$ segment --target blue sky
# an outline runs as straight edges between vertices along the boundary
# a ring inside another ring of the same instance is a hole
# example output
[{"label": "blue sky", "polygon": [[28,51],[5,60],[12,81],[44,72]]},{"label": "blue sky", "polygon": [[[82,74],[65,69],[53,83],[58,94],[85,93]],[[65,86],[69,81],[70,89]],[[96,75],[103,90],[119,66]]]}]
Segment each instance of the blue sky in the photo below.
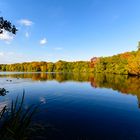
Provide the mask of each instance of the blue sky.
[{"label": "blue sky", "polygon": [[51,61],[55,62],[59,60],[73,61],[80,60],[88,60],[94,56],[107,56],[117,54],[122,52],[136,50],[137,46],[137,43],[140,39],[140,0],[0,0],[0,16],[2,16],[16,25],[19,30],[16,36],[12,36],[7,33],[0,36],[0,63],[11,63],[29,61]]}]

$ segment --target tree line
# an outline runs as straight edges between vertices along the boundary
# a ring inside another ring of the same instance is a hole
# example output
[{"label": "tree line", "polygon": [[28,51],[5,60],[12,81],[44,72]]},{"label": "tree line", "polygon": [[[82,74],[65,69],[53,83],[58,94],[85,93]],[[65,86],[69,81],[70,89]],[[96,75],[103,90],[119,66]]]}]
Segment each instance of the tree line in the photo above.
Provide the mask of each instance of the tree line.
[{"label": "tree line", "polygon": [[101,57],[97,58],[95,57],[90,60],[92,61],[81,61],[69,62],[60,60],[54,63],[52,62],[29,62],[10,64],[0,64],[0,71],[10,71],[29,72],[74,72],[81,73],[79,72],[86,73],[110,73],[115,74],[134,75],[140,75],[140,50],[138,49],[137,51],[127,52],[112,56],[108,57]]},{"label": "tree line", "polygon": [[57,63],[47,62],[29,62],[23,63],[7,64],[0,64],[0,71],[16,71],[23,72],[21,71],[26,72],[90,72],[93,70],[90,67],[90,62],[88,61],[82,61],[68,62],[60,60],[61,61],[55,62]]},{"label": "tree line", "polygon": [[118,74],[135,75],[140,75],[140,50],[136,50],[138,51],[127,52],[120,54],[109,57],[102,57],[97,61],[95,66],[94,67],[94,72],[102,73],[100,72],[109,73]]}]

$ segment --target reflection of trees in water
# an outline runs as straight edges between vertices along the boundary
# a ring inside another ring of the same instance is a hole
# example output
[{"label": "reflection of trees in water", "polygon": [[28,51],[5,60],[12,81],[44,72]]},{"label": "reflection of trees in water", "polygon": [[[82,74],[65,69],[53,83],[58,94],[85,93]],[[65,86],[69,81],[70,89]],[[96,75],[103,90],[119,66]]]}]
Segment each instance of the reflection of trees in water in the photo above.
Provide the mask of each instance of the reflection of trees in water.
[{"label": "reflection of trees in water", "polygon": [[[116,90],[124,94],[129,94],[137,96],[139,108],[140,106],[140,78],[138,77],[131,77],[127,75],[121,75],[105,74],[95,74],[93,79],[92,81],[91,79],[91,86],[95,87],[99,87],[102,88],[102,87],[106,88],[110,88],[114,90]],[[97,86],[94,86],[95,85]]]},{"label": "reflection of trees in water", "polygon": [[140,101],[140,78],[138,77],[131,77],[127,75],[120,75],[106,74],[102,74],[96,73],[98,74],[76,73],[23,73],[21,74],[12,74],[0,75],[0,77],[8,77],[15,78],[20,79],[18,78],[27,79],[31,79],[34,81],[41,81],[52,80],[56,80],[61,83],[62,82],[71,81],[86,82],[90,82],[92,87],[97,88],[97,87],[102,88],[110,88],[114,90],[116,90],[120,92],[125,94],[129,94],[137,96],[138,100],[139,103]]},{"label": "reflection of trees in water", "polygon": [[90,74],[82,73],[84,74],[76,73],[23,73],[21,74],[12,74],[0,75],[0,77],[8,77],[15,78],[20,79],[18,78],[27,79],[32,79],[34,81],[42,81],[53,80],[57,80],[59,82],[72,81],[76,81],[81,82],[90,81],[90,76],[91,78]]},{"label": "reflection of trees in water", "polygon": [[[91,83],[94,82],[92,83],[96,82],[96,85],[98,85],[98,87],[112,88],[113,90],[117,90],[123,93],[128,94],[136,95],[140,94],[140,78],[138,77],[130,77],[126,75],[106,75],[96,74],[98,75],[94,75],[94,78],[96,81],[91,81]],[[90,84],[93,85],[94,85],[94,84]]]}]

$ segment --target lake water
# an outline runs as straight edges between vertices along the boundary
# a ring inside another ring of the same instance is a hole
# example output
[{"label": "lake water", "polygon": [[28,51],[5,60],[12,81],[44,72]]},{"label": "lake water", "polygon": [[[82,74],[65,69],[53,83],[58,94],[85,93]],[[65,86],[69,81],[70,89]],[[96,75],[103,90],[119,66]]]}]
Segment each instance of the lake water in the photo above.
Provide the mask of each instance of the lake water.
[{"label": "lake water", "polygon": [[59,130],[68,138],[72,140],[135,140],[139,140],[140,138],[140,78],[136,77],[130,77],[125,75],[121,75],[89,74],[78,74],[46,73],[0,73],[0,88],[4,88],[10,92],[4,96],[0,96],[0,108],[7,104],[10,104],[11,100],[16,98],[18,94],[22,96],[23,90],[25,90],[25,108],[32,104],[40,104],[41,102],[40,111],[36,114],[35,119],[36,121],[45,125],[49,123],[50,125]]}]

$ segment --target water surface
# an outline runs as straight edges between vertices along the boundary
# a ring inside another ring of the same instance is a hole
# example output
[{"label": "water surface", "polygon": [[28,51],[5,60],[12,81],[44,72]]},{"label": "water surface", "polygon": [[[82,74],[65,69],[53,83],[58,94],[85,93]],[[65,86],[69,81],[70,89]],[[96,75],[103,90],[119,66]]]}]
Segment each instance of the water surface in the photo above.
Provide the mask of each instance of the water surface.
[{"label": "water surface", "polygon": [[90,74],[80,74],[78,73],[74,74],[70,73],[66,74],[58,73],[4,73],[0,73],[0,88],[4,88],[10,92],[4,96],[0,96],[0,108],[7,104],[10,104],[11,100],[16,98],[17,95],[22,95],[23,90],[25,90],[26,94],[25,108],[32,104],[37,104],[42,103],[40,107],[40,111],[35,117],[35,121],[44,124],[50,124],[54,127],[61,131],[65,136],[70,139],[90,140],[101,140],[105,139],[110,140],[123,140],[140,139],[140,78],[136,77],[131,77],[124,75],[120,75]]}]

